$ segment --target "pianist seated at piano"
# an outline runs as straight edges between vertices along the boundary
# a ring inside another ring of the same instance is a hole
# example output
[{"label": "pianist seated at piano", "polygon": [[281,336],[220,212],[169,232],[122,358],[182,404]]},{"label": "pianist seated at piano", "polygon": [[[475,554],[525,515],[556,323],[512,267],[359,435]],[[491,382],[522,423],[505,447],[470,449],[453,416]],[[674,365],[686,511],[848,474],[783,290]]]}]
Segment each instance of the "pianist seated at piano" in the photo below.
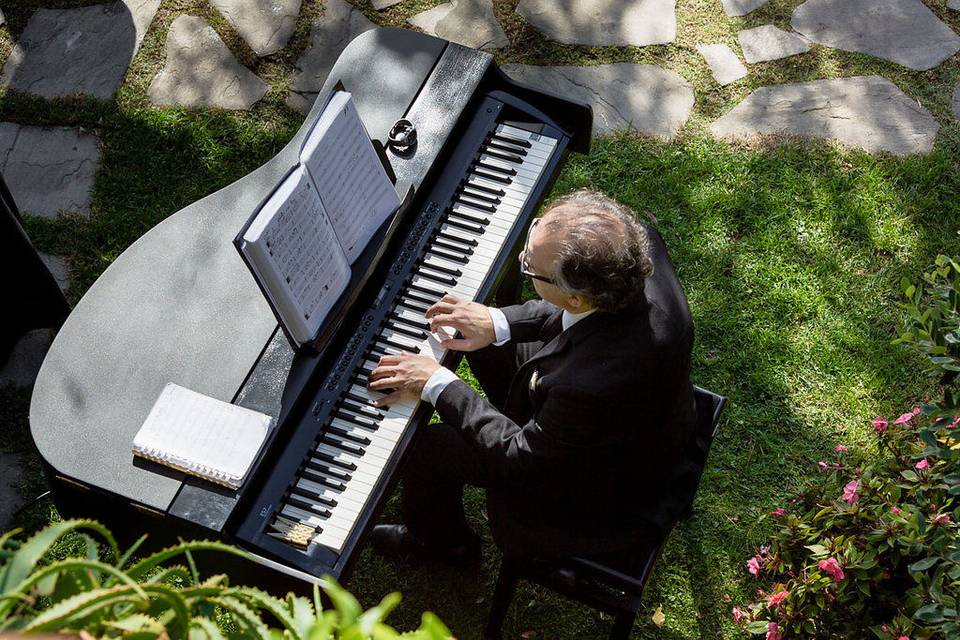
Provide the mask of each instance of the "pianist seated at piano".
[{"label": "pianist seated at piano", "polygon": [[531,227],[518,262],[541,298],[500,310],[446,296],[427,310],[432,331],[448,336],[442,346],[466,352],[471,369],[486,393],[486,399],[430,357],[410,354],[383,356],[370,378],[369,389],[386,393],[380,405],[417,397],[433,404],[443,422],[422,428],[406,463],[402,499],[402,525],[377,525],[372,534],[372,546],[384,555],[429,558],[457,565],[479,561],[481,541],[465,520],[462,496],[464,484],[486,488],[490,525],[496,542],[506,555],[547,557],[575,554],[627,560],[642,541],[658,542],[676,521],[694,487],[699,469],[683,455],[693,434],[695,408],[690,373],[693,331],[687,303],[658,231],[637,221],[632,211],[600,193],[580,191],[556,200]]}]

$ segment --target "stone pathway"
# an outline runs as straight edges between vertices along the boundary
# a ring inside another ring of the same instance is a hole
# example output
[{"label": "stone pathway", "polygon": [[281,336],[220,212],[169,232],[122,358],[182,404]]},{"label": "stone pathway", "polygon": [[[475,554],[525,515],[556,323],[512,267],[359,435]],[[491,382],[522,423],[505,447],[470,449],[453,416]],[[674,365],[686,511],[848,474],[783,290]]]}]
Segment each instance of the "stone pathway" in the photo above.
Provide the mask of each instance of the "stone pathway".
[{"label": "stone pathway", "polygon": [[74,128],[21,126],[13,123],[0,123],[0,169],[20,210],[25,213],[52,219],[61,211],[89,214],[94,177],[100,163],[99,143],[96,137]]},{"label": "stone pathway", "polygon": [[935,67],[960,50],[960,38],[928,8],[919,0],[808,0],[793,11],[791,27],[809,40],[832,47],[871,55],[895,62],[914,70],[925,70]]},{"label": "stone pathway", "polygon": [[738,39],[746,61],[752,64],[780,59],[808,52],[810,47],[807,41],[798,35],[780,29],[772,25],[764,25],[751,29],[741,30],[738,34]]},{"label": "stone pathway", "polygon": [[409,22],[429,34],[461,44],[465,46],[480,49],[497,49],[509,46],[509,39],[495,17],[492,0],[454,0],[451,2],[439,5],[412,17]]},{"label": "stone pathway", "polygon": [[676,35],[676,23],[675,0],[519,0],[516,10],[525,20],[550,38],[564,44],[620,46],[629,45],[641,46],[674,42]]},{"label": "stone pathway", "polygon": [[735,17],[746,15],[770,1],[768,0],[721,0],[725,12],[728,16]]},{"label": "stone pathway", "polygon": [[172,24],[167,37],[165,66],[154,78],[148,90],[150,102],[157,105],[177,105],[189,107],[215,107],[238,110],[248,109],[265,95],[270,87],[238,62],[213,28],[202,18],[184,15],[177,18]]},{"label": "stone pathway", "polygon": [[711,45],[697,45],[696,49],[705,59],[716,82],[722,86],[729,84],[746,76],[748,72],[737,56],[728,46],[719,44]]},{"label": "stone pathway", "polygon": [[377,26],[366,18],[360,10],[343,0],[326,0],[324,14],[311,28],[311,44],[297,63],[298,72],[294,77],[290,85],[291,92],[286,102],[289,107],[303,113],[309,111],[330,70],[341,52],[354,37]]},{"label": "stone pathway", "polygon": [[160,0],[126,0],[107,4],[60,10],[39,9],[33,13],[4,66],[0,85],[48,98],[82,94],[104,99],[111,98],[121,83],[150,23],[159,7]]},{"label": "stone pathway", "polygon": [[889,80],[876,76],[863,76],[765,87],[755,91],[732,110],[711,125],[712,134],[720,138],[734,140],[748,140],[760,134],[789,134],[804,137],[831,139],[846,145],[861,148],[871,152],[884,151],[897,155],[924,154],[931,152],[939,126],[930,113],[905,94]]},{"label": "stone pathway", "polygon": [[39,252],[37,253],[57,283],[61,291],[65,293],[69,286],[69,269],[65,257]]},{"label": "stone pathway", "polygon": [[222,14],[250,47],[256,55],[262,57],[277,52],[285,46],[294,31],[301,7],[301,0],[211,0],[211,4]]},{"label": "stone pathway", "polygon": [[504,65],[503,70],[513,79],[571,99],[589,103],[593,108],[595,135],[629,128],[667,140],[672,139],[689,117],[694,103],[693,87],[678,74],[653,65],[642,65],[621,63],[586,67],[556,66],[543,67],[513,64]]},{"label": "stone pathway", "polygon": [[956,11],[960,11],[960,0],[948,0],[947,6],[948,8]]}]

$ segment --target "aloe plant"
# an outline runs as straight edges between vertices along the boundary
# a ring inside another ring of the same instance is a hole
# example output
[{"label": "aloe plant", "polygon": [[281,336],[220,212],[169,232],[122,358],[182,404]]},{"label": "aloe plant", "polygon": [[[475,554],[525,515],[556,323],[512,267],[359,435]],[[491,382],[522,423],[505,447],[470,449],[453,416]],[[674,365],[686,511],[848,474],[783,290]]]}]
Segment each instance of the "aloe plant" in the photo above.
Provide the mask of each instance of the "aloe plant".
[{"label": "aloe plant", "polygon": [[[69,520],[52,524],[21,543],[18,529],[0,536],[0,631],[81,633],[86,637],[138,640],[231,640],[288,638],[292,640],[350,640],[408,638],[415,640],[445,640],[452,635],[434,615],[425,612],[418,630],[401,634],[383,621],[401,598],[396,592],[385,597],[377,606],[365,611],[358,601],[331,578],[324,578],[322,587],[334,608],[323,609],[319,588],[315,586],[312,600],[291,594],[282,599],[252,587],[230,585],[227,575],[201,577],[193,558],[194,551],[211,551],[246,557],[246,552],[220,542],[185,541],[140,559],[134,558],[146,535],[122,553],[109,530],[93,520]],[[78,541],[74,555],[49,561],[49,552],[66,535]]]}]

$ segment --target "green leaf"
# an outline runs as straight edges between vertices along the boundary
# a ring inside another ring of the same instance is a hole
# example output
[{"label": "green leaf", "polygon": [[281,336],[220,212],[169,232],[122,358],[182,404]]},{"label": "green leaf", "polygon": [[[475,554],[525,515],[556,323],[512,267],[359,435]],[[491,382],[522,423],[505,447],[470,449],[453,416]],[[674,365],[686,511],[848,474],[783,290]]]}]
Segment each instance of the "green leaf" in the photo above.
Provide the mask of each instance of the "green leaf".
[{"label": "green leaf", "polygon": [[752,621],[747,623],[745,627],[746,631],[752,634],[757,634],[766,633],[769,625],[767,621],[758,620],[756,621]]},{"label": "green leaf", "polygon": [[825,557],[829,554],[829,550],[825,546],[818,544],[812,545],[804,545],[806,549],[810,550],[814,557],[814,558],[818,558]]},{"label": "green leaf", "polygon": [[72,628],[71,623],[82,619],[98,611],[106,611],[117,604],[128,603],[142,606],[146,604],[129,586],[119,586],[80,593],[73,597],[62,601],[42,612],[25,626],[26,631],[55,631]]},{"label": "green leaf", "polygon": [[315,611],[310,601],[303,597],[296,596],[291,593],[287,595],[287,607],[297,629],[297,634],[304,638],[308,636],[311,627],[315,621],[316,615]]},{"label": "green leaf", "polygon": [[130,577],[136,580],[141,580],[160,564],[187,551],[197,551],[202,550],[219,551],[244,558],[250,558],[248,553],[230,545],[214,541],[191,541],[181,543],[157,552],[135,564],[127,572]]},{"label": "green leaf", "polygon": [[254,638],[265,638],[270,634],[267,626],[263,622],[257,613],[251,609],[242,601],[234,597],[227,596],[220,598],[211,598],[210,601],[222,607],[230,613],[232,618],[242,627],[246,628],[250,636]]},{"label": "green leaf", "polygon": [[930,624],[941,622],[945,619],[944,618],[941,612],[939,605],[935,604],[929,604],[919,609],[915,612],[913,617],[923,623]]},{"label": "green leaf", "polygon": [[371,634],[375,624],[382,622],[386,617],[399,603],[401,599],[400,594],[395,592],[389,594],[383,598],[379,604],[363,613],[358,620],[358,625],[362,634],[367,637]]},{"label": "green leaf", "polygon": [[934,566],[941,559],[938,557],[927,557],[908,566],[908,570],[912,573],[924,571]]},{"label": "green leaf", "polygon": [[323,576],[324,583],[323,590],[330,599],[339,615],[342,627],[354,624],[363,611],[362,607],[356,599],[348,592],[344,589],[330,576]]},{"label": "green leaf", "polygon": [[286,602],[258,589],[249,587],[238,587],[223,591],[223,597],[234,597],[245,602],[255,609],[263,609],[269,612],[289,633],[295,640],[299,640],[302,636],[299,626],[291,616],[286,606]]},{"label": "green leaf", "polygon": [[224,636],[215,622],[205,617],[198,616],[192,618],[190,623],[189,640],[225,640]]},{"label": "green leaf", "polygon": [[919,479],[917,474],[912,470],[901,470],[901,476],[907,480],[913,482],[917,482]]}]

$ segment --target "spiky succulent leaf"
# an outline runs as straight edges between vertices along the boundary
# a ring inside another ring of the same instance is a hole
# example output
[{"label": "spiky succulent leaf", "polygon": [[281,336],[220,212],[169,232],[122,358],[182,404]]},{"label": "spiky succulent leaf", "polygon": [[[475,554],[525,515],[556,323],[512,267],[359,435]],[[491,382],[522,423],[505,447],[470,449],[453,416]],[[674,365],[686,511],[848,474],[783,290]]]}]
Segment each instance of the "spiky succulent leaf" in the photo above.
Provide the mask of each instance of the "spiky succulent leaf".
[{"label": "spiky succulent leaf", "polygon": [[362,607],[355,597],[343,588],[330,576],[326,575],[322,578],[324,579],[323,590],[330,599],[335,609],[339,615],[341,628],[346,628],[355,623],[363,611]]},{"label": "spiky succulent leaf", "polygon": [[394,608],[399,604],[401,597],[399,593],[394,592],[384,597],[379,604],[361,614],[357,622],[359,629],[364,637],[370,636],[376,624],[381,623]]},{"label": "spiky succulent leaf", "polygon": [[168,560],[189,551],[207,550],[212,551],[218,551],[245,558],[250,558],[248,553],[232,546],[214,541],[193,541],[180,543],[157,552],[133,565],[127,572],[130,577],[136,580],[142,580],[157,567]]},{"label": "spiky succulent leaf", "polygon": [[189,633],[189,640],[226,640],[216,623],[208,617],[194,617],[191,621]]},{"label": "spiky succulent leaf", "polygon": [[210,600],[224,609],[230,614],[232,619],[244,630],[244,637],[249,637],[259,639],[266,638],[269,634],[269,629],[263,622],[257,613],[250,608],[242,601],[237,598],[230,596],[216,598],[211,598]]},{"label": "spiky succulent leaf", "polygon": [[256,610],[265,610],[271,614],[295,640],[301,640],[302,636],[297,625],[288,610],[284,601],[256,588],[248,587],[236,587],[224,591],[224,596],[233,597],[245,602]]}]

